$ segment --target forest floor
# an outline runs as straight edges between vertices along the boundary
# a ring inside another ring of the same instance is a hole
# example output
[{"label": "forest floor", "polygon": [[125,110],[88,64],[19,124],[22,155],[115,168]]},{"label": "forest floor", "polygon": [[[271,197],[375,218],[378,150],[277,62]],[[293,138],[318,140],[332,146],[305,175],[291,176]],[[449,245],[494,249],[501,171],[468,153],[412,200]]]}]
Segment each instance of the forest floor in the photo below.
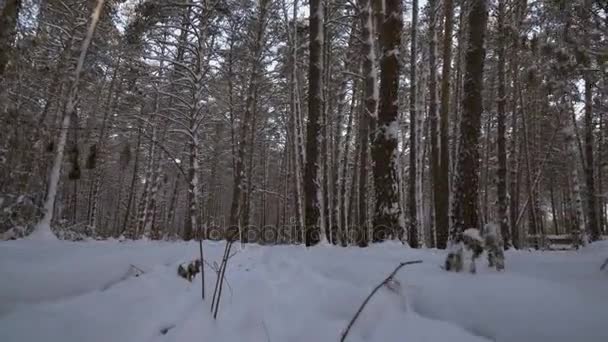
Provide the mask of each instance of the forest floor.
[{"label": "forest floor", "polygon": [[[239,246],[229,265],[218,319],[214,321],[209,313],[215,274],[211,268],[206,269],[207,299],[202,303],[200,274],[192,284],[176,275],[177,264],[197,258],[198,243],[96,241],[75,243],[70,242],[21,240],[0,242],[0,342],[44,341],[53,342],[225,341],[259,341],[284,342],[337,341],[363,300],[400,262],[421,259],[424,263],[405,266],[396,277],[399,283],[380,289],[367,305],[345,341],[471,342],[480,341],[606,342],[608,338],[608,270],[599,271],[601,264],[608,256],[608,241],[596,243],[579,251],[545,252],[507,252],[506,271],[498,273],[485,267],[485,261],[479,262],[477,275],[449,273],[440,268],[446,252],[426,249],[415,250],[390,242],[363,249],[320,246],[309,249],[297,246],[266,247],[255,245]],[[205,254],[211,264],[221,259],[224,243],[205,242]],[[143,271],[137,278],[133,274]]]}]

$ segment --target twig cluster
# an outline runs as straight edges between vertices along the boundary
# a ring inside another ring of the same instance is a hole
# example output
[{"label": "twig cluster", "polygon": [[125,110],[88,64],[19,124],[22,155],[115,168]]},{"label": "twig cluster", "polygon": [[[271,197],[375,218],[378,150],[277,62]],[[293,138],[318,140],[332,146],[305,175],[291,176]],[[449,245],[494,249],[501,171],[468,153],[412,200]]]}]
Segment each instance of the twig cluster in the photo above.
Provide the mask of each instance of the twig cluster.
[{"label": "twig cluster", "polygon": [[233,244],[236,239],[237,234],[233,233],[230,237],[229,235],[225,246],[224,254],[218,272],[218,277],[217,275],[214,291],[212,300],[211,311],[213,314],[213,318],[217,320],[217,315],[219,311],[219,308],[225,275],[225,273],[229,259],[231,258],[230,252]]}]

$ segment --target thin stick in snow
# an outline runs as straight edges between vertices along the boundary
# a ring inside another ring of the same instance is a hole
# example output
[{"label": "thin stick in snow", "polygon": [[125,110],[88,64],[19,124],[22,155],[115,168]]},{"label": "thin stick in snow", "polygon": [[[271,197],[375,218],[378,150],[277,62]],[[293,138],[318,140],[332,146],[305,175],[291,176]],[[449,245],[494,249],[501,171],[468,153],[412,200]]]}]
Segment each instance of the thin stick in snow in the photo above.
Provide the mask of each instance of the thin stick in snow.
[{"label": "thin stick in snow", "polygon": [[380,283],[378,284],[366,298],[361,305],[349,323],[342,335],[340,341],[340,342],[344,342],[351,328],[363,310],[366,305],[374,294],[383,286],[389,284],[390,281],[394,279],[394,277],[399,270],[403,267],[407,265],[416,264],[422,263],[422,260],[416,260],[414,261],[402,262]]}]

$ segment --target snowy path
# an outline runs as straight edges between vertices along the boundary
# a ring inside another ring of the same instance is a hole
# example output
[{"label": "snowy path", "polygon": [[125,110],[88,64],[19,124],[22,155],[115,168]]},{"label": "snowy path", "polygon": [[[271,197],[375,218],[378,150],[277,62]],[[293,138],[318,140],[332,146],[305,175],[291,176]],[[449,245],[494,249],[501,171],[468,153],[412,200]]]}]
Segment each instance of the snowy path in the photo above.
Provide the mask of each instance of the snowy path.
[{"label": "snowy path", "polygon": [[[389,243],[365,249],[351,248],[316,247],[311,250],[295,246],[272,247],[248,246],[235,255],[228,268],[227,277],[231,289],[225,289],[218,321],[212,321],[209,312],[209,299],[203,304],[200,299],[200,276],[191,284],[176,276],[176,264],[196,257],[197,244],[157,242],[90,242],[84,243],[12,241],[0,243],[0,342],[47,341],[75,342],[86,341],[272,341],[336,341],[365,296],[401,261],[423,259],[424,264],[407,266],[398,275],[402,290],[397,293],[384,288],[371,300],[349,335],[348,341],[445,341],[456,342],[497,341],[564,342],[569,341],[608,342],[608,272],[599,272],[599,266],[608,253],[608,243],[597,244],[579,252],[556,252],[550,253],[520,252],[507,254],[507,272],[498,273],[482,268],[477,275],[447,273],[438,268],[444,256],[440,251],[406,249],[397,244]],[[206,254],[210,260],[220,260],[223,243],[205,243]],[[129,277],[130,263],[147,272],[139,277]],[[211,270],[207,270],[207,294],[211,292],[215,276]]]}]

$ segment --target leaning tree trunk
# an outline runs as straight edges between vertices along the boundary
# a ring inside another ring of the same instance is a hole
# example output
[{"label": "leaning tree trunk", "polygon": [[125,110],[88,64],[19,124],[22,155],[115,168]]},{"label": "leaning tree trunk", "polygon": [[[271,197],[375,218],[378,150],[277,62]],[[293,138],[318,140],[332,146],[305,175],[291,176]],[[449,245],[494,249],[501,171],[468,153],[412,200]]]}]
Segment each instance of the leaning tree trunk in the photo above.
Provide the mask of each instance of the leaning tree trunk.
[{"label": "leaning tree trunk", "polygon": [[80,80],[84,66],[85,59],[105,2],[105,0],[98,0],[96,6],[93,11],[87,33],[82,43],[80,54],[74,74],[74,78],[68,96],[67,102],[63,112],[63,118],[54,160],[49,178],[44,206],[44,212],[43,216],[36,226],[32,235],[33,237],[54,238],[51,228],[55,203],[62,166],[67,136],[71,118],[75,113]]},{"label": "leaning tree trunk", "polygon": [[481,126],[483,77],[483,69],[485,56],[484,43],[487,15],[486,0],[473,0],[470,5],[468,20],[468,47],[465,58],[465,75],[463,107],[462,117],[460,123],[460,143],[454,188],[453,225],[450,230],[450,241],[459,242],[462,238],[462,233],[465,229],[478,227],[479,219],[478,205],[479,159],[478,146]]},{"label": "leaning tree trunk", "polygon": [[398,155],[398,137],[399,133],[398,116],[399,62],[399,52],[401,40],[402,20],[401,0],[385,0],[385,15],[380,36],[380,40],[382,49],[380,91],[380,105],[376,129],[372,146],[372,151],[374,178],[374,186],[376,190],[376,203],[373,224],[373,242],[380,242],[391,236],[401,236],[404,228],[403,218],[399,200]]},{"label": "leaning tree trunk", "polygon": [[320,122],[324,99],[323,94],[323,82],[322,78],[323,72],[322,54],[324,23],[324,8],[322,0],[310,0],[310,51],[309,74],[308,118],[306,148],[306,160],[304,174],[305,212],[305,246],[313,246],[320,242],[321,237],[320,222],[319,181],[319,144],[322,140],[322,132]]}]

